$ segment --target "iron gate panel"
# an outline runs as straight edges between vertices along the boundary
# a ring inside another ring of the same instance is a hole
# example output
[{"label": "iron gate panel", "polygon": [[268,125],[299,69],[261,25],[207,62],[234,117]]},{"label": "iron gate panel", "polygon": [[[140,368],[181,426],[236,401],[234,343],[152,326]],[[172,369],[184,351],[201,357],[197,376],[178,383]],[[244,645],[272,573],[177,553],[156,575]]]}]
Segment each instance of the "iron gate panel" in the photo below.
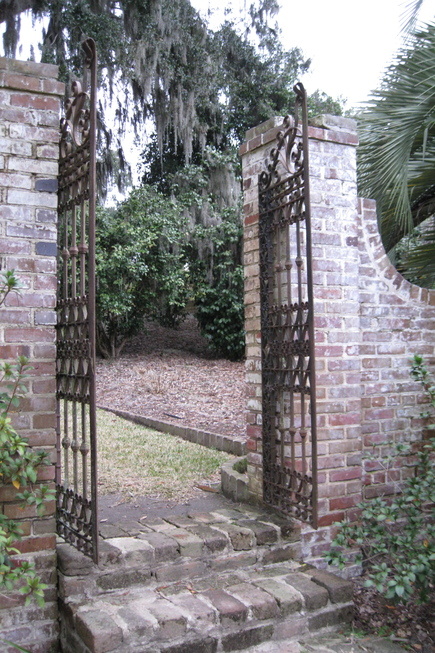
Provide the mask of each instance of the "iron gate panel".
[{"label": "iron gate panel", "polygon": [[296,93],[295,117],[286,117],[266,167],[259,177],[260,294],[261,302],[263,448],[263,499],[265,503],[285,514],[317,526],[317,463],[313,309],[307,119],[306,94],[302,84],[297,84],[294,89]]},{"label": "iron gate panel", "polygon": [[83,82],[73,81],[71,97],[67,100],[65,115],[61,122],[58,205],[58,272],[56,376],[57,380],[56,515],[58,534],[86,555],[98,562],[97,475],[96,444],[95,360],[95,221],[96,165],[96,56],[95,41],[88,39],[81,44],[85,55],[85,66]]}]

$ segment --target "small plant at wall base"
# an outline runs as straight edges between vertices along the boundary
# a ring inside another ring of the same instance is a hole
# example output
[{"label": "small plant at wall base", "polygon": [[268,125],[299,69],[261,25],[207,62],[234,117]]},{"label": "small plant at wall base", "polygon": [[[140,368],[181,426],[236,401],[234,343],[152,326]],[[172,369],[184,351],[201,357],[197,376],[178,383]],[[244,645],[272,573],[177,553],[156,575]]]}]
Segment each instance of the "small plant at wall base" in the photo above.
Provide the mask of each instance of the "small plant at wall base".
[{"label": "small plant at wall base", "polygon": [[[18,490],[23,489],[15,496],[26,506],[35,506],[37,514],[43,514],[45,501],[54,499],[54,493],[46,486],[35,487],[38,468],[45,463],[46,453],[34,451],[29,447],[27,440],[19,435],[11,424],[10,412],[19,405],[20,397],[27,392],[25,381],[31,368],[26,357],[20,356],[14,364],[5,362],[0,364],[0,478],[3,485],[11,484]],[[26,561],[17,562],[10,557],[20,552],[14,545],[22,537],[22,532],[17,521],[0,514],[0,587],[7,591],[17,588],[19,592],[26,596],[26,604],[33,599],[40,605],[44,605],[44,596],[43,592],[46,587],[36,575],[34,566]],[[19,283],[13,271],[1,273],[0,286],[0,307],[9,292],[19,292]]]},{"label": "small plant at wall base", "polygon": [[[360,553],[356,561],[363,564],[366,588],[373,587],[388,600],[400,602],[416,601],[427,602],[433,595],[435,587],[435,437],[412,445],[396,444],[395,455],[414,467],[414,474],[405,480],[399,493],[392,498],[379,497],[359,504],[361,511],[359,521],[355,523],[340,523],[338,533],[332,542],[331,548],[325,556],[329,563],[343,568],[349,559],[346,551],[359,549]],[[433,417],[435,410],[435,386],[420,356],[414,356],[411,373],[414,379],[421,382],[429,400],[429,410],[424,413],[424,417]],[[435,429],[435,424],[430,424],[426,427],[430,433]]]}]

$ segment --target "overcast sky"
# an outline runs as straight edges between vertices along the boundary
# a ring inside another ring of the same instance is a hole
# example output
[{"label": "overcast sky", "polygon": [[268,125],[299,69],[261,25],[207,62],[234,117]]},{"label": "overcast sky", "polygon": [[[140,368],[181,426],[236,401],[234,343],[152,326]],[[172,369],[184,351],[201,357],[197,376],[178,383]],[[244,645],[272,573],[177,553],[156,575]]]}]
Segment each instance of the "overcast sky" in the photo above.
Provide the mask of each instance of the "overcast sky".
[{"label": "overcast sky", "polygon": [[[403,13],[410,0],[282,0],[278,23],[282,31],[282,40],[287,48],[297,46],[312,60],[311,71],[303,80],[309,94],[318,88],[335,97],[342,96],[348,99],[348,107],[367,100],[369,93],[377,87],[382,73],[400,46],[402,39],[400,33]],[[249,0],[229,0],[225,2],[214,0],[191,0],[192,5],[202,13],[212,12],[216,22],[223,12],[223,8],[232,6],[235,10],[243,10],[244,6],[249,5]],[[424,0],[419,16],[422,21],[429,21],[435,16],[435,0]]]}]

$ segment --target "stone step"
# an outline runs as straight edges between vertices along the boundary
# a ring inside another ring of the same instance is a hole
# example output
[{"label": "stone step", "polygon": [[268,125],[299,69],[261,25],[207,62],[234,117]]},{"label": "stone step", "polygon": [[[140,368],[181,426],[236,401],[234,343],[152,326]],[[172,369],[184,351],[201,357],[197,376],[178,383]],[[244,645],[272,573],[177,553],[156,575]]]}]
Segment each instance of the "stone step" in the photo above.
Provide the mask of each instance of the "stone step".
[{"label": "stone step", "polygon": [[206,576],[237,569],[300,558],[300,532],[297,526],[278,516],[243,507],[239,509],[220,509],[207,513],[198,513],[187,516],[166,516],[162,518],[146,518],[122,527],[110,526],[101,528],[100,562],[98,566],[68,544],[58,544],[59,587],[60,597],[96,596],[112,590],[155,583],[159,584]]},{"label": "stone step", "polygon": [[137,585],[126,590],[115,590],[90,600],[78,599],[61,602],[62,649],[64,653],[107,653],[111,651],[122,653],[214,653],[220,651],[247,651],[261,643],[286,641],[290,638],[299,638],[323,628],[350,621],[352,615],[351,584],[330,574],[293,561],[247,568],[160,585],[156,582],[143,587]]}]

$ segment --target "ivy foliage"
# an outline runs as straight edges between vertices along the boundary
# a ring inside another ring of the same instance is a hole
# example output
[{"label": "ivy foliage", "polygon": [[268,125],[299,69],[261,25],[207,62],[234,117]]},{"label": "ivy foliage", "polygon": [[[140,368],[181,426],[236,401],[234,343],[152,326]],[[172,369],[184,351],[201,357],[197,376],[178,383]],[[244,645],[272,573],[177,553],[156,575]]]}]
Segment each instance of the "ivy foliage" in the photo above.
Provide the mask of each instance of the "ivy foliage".
[{"label": "ivy foliage", "polygon": [[421,383],[428,399],[428,409],[423,416],[431,420],[426,427],[427,439],[413,445],[398,444],[389,460],[378,461],[388,474],[392,467],[407,466],[414,470],[392,498],[380,497],[359,504],[360,514],[358,522],[353,523],[345,522],[339,524],[339,530],[326,557],[329,563],[343,568],[349,559],[349,554],[358,546],[360,553],[355,561],[363,563],[366,587],[373,587],[390,601],[404,602],[413,601],[428,601],[433,594],[435,585],[435,439],[432,435],[435,430],[435,385],[421,357],[416,355],[413,360],[411,372],[413,378]]},{"label": "ivy foliage", "polygon": [[190,228],[189,241],[186,247],[186,261],[189,272],[189,284],[195,312],[202,334],[207,338],[212,353],[236,361],[244,357],[245,349],[242,244],[243,231],[241,217],[241,200],[238,162],[233,151],[222,152],[214,148],[207,148],[201,164],[181,167],[169,177],[171,190],[182,204],[190,218]]},{"label": "ivy foliage", "polygon": [[206,227],[198,226],[190,245],[190,263],[195,311],[202,334],[208,339],[211,349],[216,355],[233,360],[243,359],[245,352],[243,281],[243,268],[241,263],[242,247],[242,228],[237,211],[227,210],[224,220],[219,225]]}]

